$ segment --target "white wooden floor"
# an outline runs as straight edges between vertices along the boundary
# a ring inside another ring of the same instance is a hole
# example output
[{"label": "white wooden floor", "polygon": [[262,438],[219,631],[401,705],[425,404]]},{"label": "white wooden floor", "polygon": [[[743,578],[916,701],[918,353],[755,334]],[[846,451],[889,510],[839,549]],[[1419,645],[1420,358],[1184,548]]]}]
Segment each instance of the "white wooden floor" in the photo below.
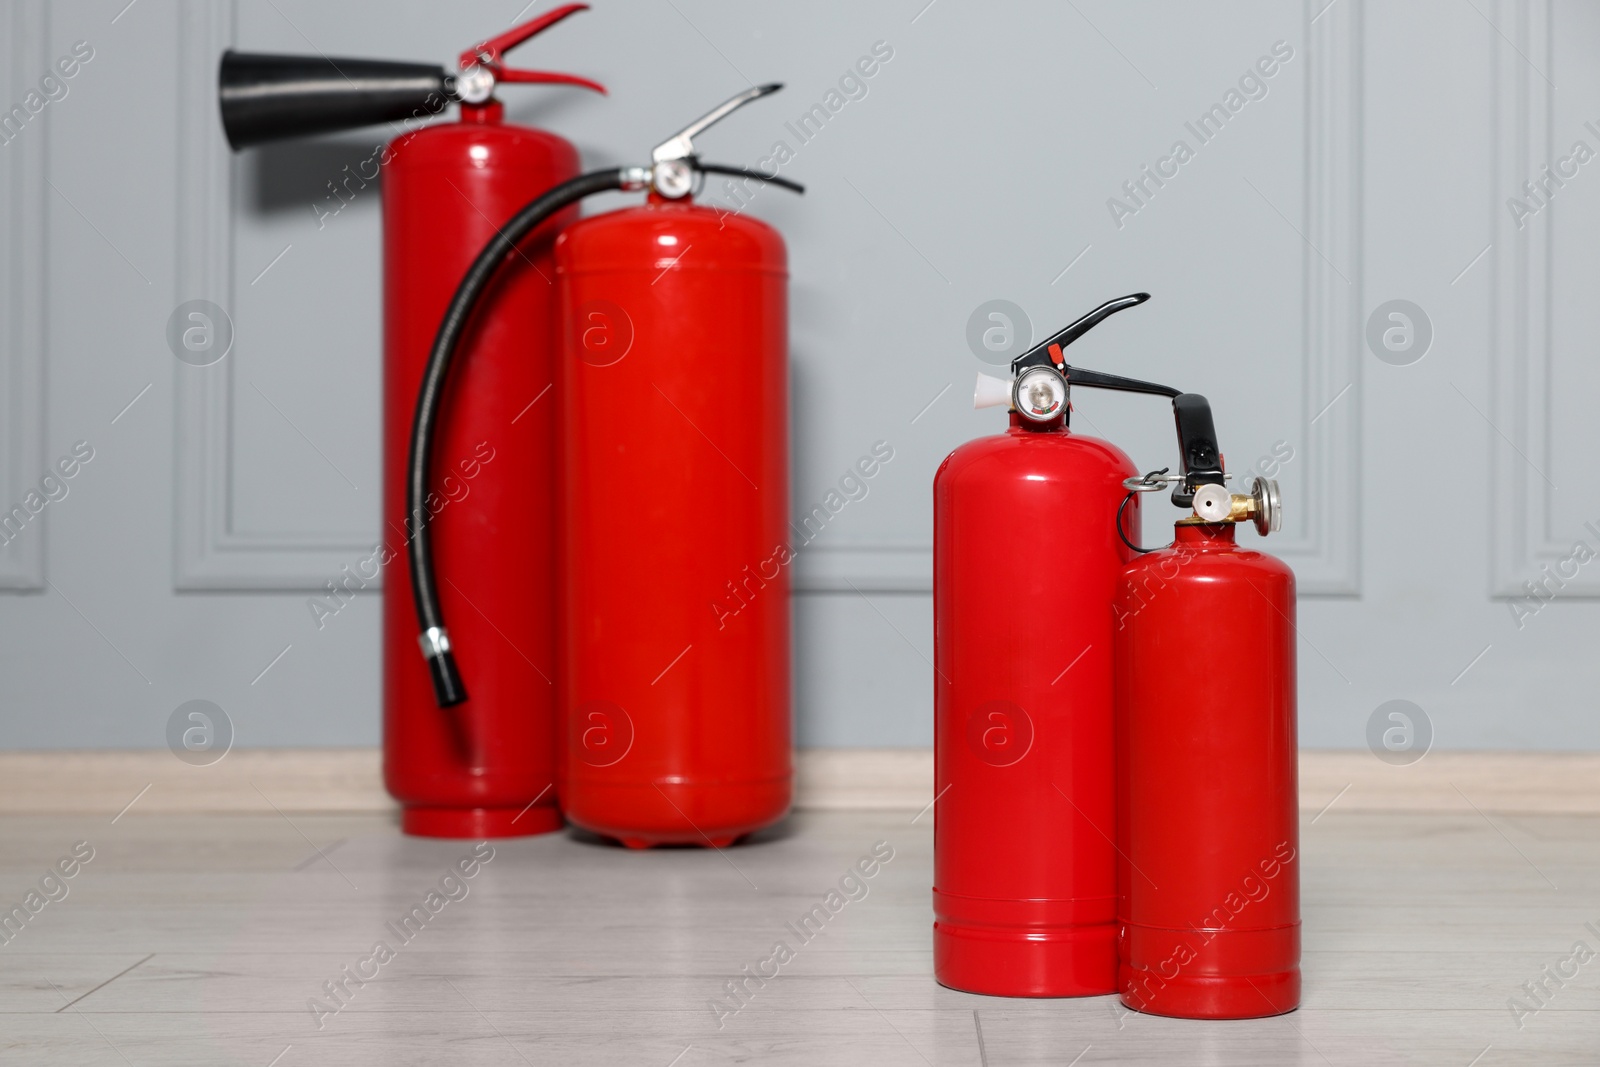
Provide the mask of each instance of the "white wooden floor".
[{"label": "white wooden floor", "polygon": [[[1111,997],[1076,1001],[1013,1001],[965,995],[938,987],[930,978],[930,818],[895,812],[802,813],[776,832],[735,849],[632,852],[567,835],[494,843],[494,857],[405,945],[386,925],[423,900],[472,843],[403,839],[385,817],[277,816],[8,817],[0,820],[0,902],[9,908],[81,839],[92,843],[95,857],[0,950],[0,1062],[36,1065],[513,1065],[898,1064],[1436,1064],[1456,1066],[1600,1063],[1600,956],[1580,966],[1519,1029],[1507,1001],[1571,955],[1578,940],[1599,952],[1600,868],[1600,816],[1385,815],[1334,811],[1303,827],[1306,1006],[1292,1015],[1258,1022],[1192,1023],[1126,1014]],[[880,840],[895,849],[894,859],[806,945],[787,928]],[[708,1004],[743,967],[768,957],[778,939],[797,949],[795,958],[722,1025]],[[308,1000],[333,1005],[322,985],[360,967],[382,939],[396,954],[319,1029]]]}]

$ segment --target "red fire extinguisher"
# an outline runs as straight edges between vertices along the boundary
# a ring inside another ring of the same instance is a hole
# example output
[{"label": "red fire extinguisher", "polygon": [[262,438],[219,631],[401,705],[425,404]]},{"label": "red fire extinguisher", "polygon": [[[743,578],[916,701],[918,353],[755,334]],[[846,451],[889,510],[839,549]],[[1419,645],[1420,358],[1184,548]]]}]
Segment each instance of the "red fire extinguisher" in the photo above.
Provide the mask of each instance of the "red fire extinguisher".
[{"label": "red fire extinguisher", "polygon": [[[1296,739],[1295,590],[1291,569],[1273,557],[1235,544],[1235,525],[1248,520],[1264,535],[1281,527],[1277,483],[1257,477],[1248,494],[1230,494],[1225,487],[1209,407],[1203,397],[1187,394],[1174,399],[1184,472],[1176,477],[1161,471],[1128,482],[1129,495],[1174,484],[1173,500],[1193,513],[1177,521],[1172,545],[1140,554],[1120,575],[1114,607],[1119,777],[1120,993],[1126,1006],[1149,1013],[1190,1018],[1248,1018],[1286,1013],[1298,1005],[1301,990]],[[1248,677],[1237,682],[1215,676],[1215,664],[1250,664]]]},{"label": "red fire extinguisher", "polygon": [[1012,362],[1013,381],[980,376],[975,406],[1010,406],[1008,431],[961,445],[944,461],[934,480],[935,776],[934,963],[938,982],[965,991],[1012,996],[1080,996],[1116,991],[1116,894],[1111,604],[1119,574],[1131,555],[1112,523],[1134,467],[1124,452],[1106,442],[1069,431],[1070,384],[1172,395],[1168,388],[1066,365],[1062,350],[1108,316],[1149,299],[1141,293],[1109,301]]},{"label": "red fire extinguisher", "polygon": [[[787,539],[786,261],[782,238],[763,222],[693,204],[692,193],[707,172],[801,189],[777,175],[700,161],[692,139],[737,108],[780,88],[769,84],[740,93],[653,150],[651,165],[594,172],[568,181],[524,207],[481,252],[453,299],[433,348],[417,407],[410,479],[413,500],[437,484],[432,439],[450,366],[475,305],[505,264],[512,243],[588,195],[609,190],[648,190],[647,203],[575,222],[557,240],[556,267],[563,332],[555,388],[559,416],[560,701],[568,730],[557,790],[571,822],[636,847],[665,843],[726,844],[783,816],[791,793]],[[412,542],[411,560],[423,633],[444,631],[427,531]],[[442,707],[457,703],[466,671],[453,661],[458,641],[429,651]],[[737,613],[716,609],[753,572]]]},{"label": "red fire extinguisher", "polygon": [[[565,84],[605,92],[598,83],[570,75],[505,67],[504,52],[586,6],[574,3],[551,11],[463,52],[455,73],[424,64],[228,52],[222,60],[220,83],[224,124],[233,147],[385,121],[406,126],[372,161],[382,176],[384,251],[384,538],[378,558],[386,563],[419,538],[430,537],[448,563],[433,594],[449,608],[475,694],[446,716],[435,704],[428,674],[437,660],[418,656],[411,578],[404,567],[387,568],[383,620],[385,781],[402,806],[405,832],[450,838],[544,833],[562,825],[553,787],[559,739],[556,716],[554,606],[555,405],[550,399],[556,324],[552,239],[577,210],[562,212],[522,238],[462,343],[469,353],[453,405],[436,428],[436,480],[409,502],[406,479],[413,418],[430,346],[453,292],[477,253],[524,203],[579,173],[578,153],[568,141],[545,131],[506,123],[494,88],[501,83]],[[425,652],[450,647],[441,628],[421,635]],[[454,102],[461,104],[459,121],[420,125]]]}]

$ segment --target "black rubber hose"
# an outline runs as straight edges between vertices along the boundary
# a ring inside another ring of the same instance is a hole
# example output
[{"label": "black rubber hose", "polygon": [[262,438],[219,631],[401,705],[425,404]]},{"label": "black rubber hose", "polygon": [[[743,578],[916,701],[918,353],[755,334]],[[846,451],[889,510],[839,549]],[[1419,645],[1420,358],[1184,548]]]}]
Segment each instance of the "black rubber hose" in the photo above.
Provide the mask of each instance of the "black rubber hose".
[{"label": "black rubber hose", "polygon": [[[446,631],[436,581],[426,500],[431,479],[435,428],[445,385],[458,348],[473,313],[497,271],[515,251],[517,244],[556,213],[590,195],[625,188],[622,171],[611,169],[581,175],[555,187],[526,205],[491,239],[469,267],[446,310],[429,355],[418,396],[410,443],[407,478],[407,515],[416,528],[408,544],[409,566],[421,638],[426,641],[431,631]],[[451,649],[424,646],[438,705],[446,709],[468,699],[464,683]]]},{"label": "black rubber hose", "polygon": [[1135,497],[1135,491],[1129,491],[1119,507],[1116,518],[1116,526],[1119,536],[1125,545],[1136,553],[1147,554],[1157,550],[1144,548],[1133,543],[1128,537],[1124,527],[1124,515],[1127,505]]}]

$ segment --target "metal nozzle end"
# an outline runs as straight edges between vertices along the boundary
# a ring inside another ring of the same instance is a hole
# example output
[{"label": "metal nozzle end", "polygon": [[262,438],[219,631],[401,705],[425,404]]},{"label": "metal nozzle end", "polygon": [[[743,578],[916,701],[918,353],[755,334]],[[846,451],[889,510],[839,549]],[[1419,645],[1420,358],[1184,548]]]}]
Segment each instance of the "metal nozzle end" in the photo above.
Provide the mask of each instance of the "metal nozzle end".
[{"label": "metal nozzle end", "polygon": [[438,707],[449,708],[467,701],[467,694],[461,674],[452,653],[446,650],[428,659],[430,674]]},{"label": "metal nozzle end", "polygon": [[467,697],[463,679],[454,658],[448,633],[443,628],[435,626],[429,628],[418,636],[419,645],[428,664],[437,704],[442,708],[452,707],[465,701]]}]

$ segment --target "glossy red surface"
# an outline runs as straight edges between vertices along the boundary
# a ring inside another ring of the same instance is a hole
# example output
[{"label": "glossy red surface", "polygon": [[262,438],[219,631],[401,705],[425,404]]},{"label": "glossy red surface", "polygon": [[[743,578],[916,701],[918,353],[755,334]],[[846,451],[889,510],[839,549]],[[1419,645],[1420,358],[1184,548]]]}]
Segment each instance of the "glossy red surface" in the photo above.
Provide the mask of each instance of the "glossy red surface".
[{"label": "glossy red surface", "polygon": [[935,778],[934,964],[939,983],[966,991],[1009,996],[1079,996],[1116,991],[1111,598],[1129,553],[1114,531],[1122,480],[1136,473],[1130,459],[1113,445],[1054,426],[1040,430],[1012,415],[1008,432],[963,444],[944,461],[934,480]]},{"label": "glossy red surface", "polygon": [[1294,622],[1296,601],[1293,573],[1271,555],[1236,547],[1233,525],[1177,525],[1174,546],[1142,556],[1124,570],[1117,593],[1116,669],[1119,779],[1120,990],[1124,1004],[1147,1013],[1192,1018],[1245,1018],[1280,1014],[1298,1006],[1300,942]]},{"label": "glossy red surface", "polygon": [[561,687],[569,738],[559,788],[570,821],[635,847],[667,843],[724,844],[783,817],[791,798],[789,599],[792,538],[788,529],[786,254],[777,231],[756,220],[653,197],[650,202],[577,222],[561,234],[556,249],[564,335],[556,396],[561,410]]},{"label": "glossy red surface", "polygon": [[569,212],[532,235],[503,270],[463,342],[443,404],[437,440],[433,533],[443,610],[470,698],[449,712],[437,707],[417,640],[418,626],[404,553],[408,535],[404,480],[415,401],[427,355],[448,302],[469,264],[500,226],[529,200],[578,172],[578,154],[567,141],[541,131],[499,123],[499,105],[463,109],[463,121],[431,126],[392,142],[383,173],[385,346],[384,411],[384,537],[392,558],[384,569],[384,769],[387,788],[405,806],[401,824],[408,833],[453,837],[539,833],[561,826],[553,785],[556,755],[554,604],[555,403],[550,395],[556,340],[552,231],[576,214]]}]

